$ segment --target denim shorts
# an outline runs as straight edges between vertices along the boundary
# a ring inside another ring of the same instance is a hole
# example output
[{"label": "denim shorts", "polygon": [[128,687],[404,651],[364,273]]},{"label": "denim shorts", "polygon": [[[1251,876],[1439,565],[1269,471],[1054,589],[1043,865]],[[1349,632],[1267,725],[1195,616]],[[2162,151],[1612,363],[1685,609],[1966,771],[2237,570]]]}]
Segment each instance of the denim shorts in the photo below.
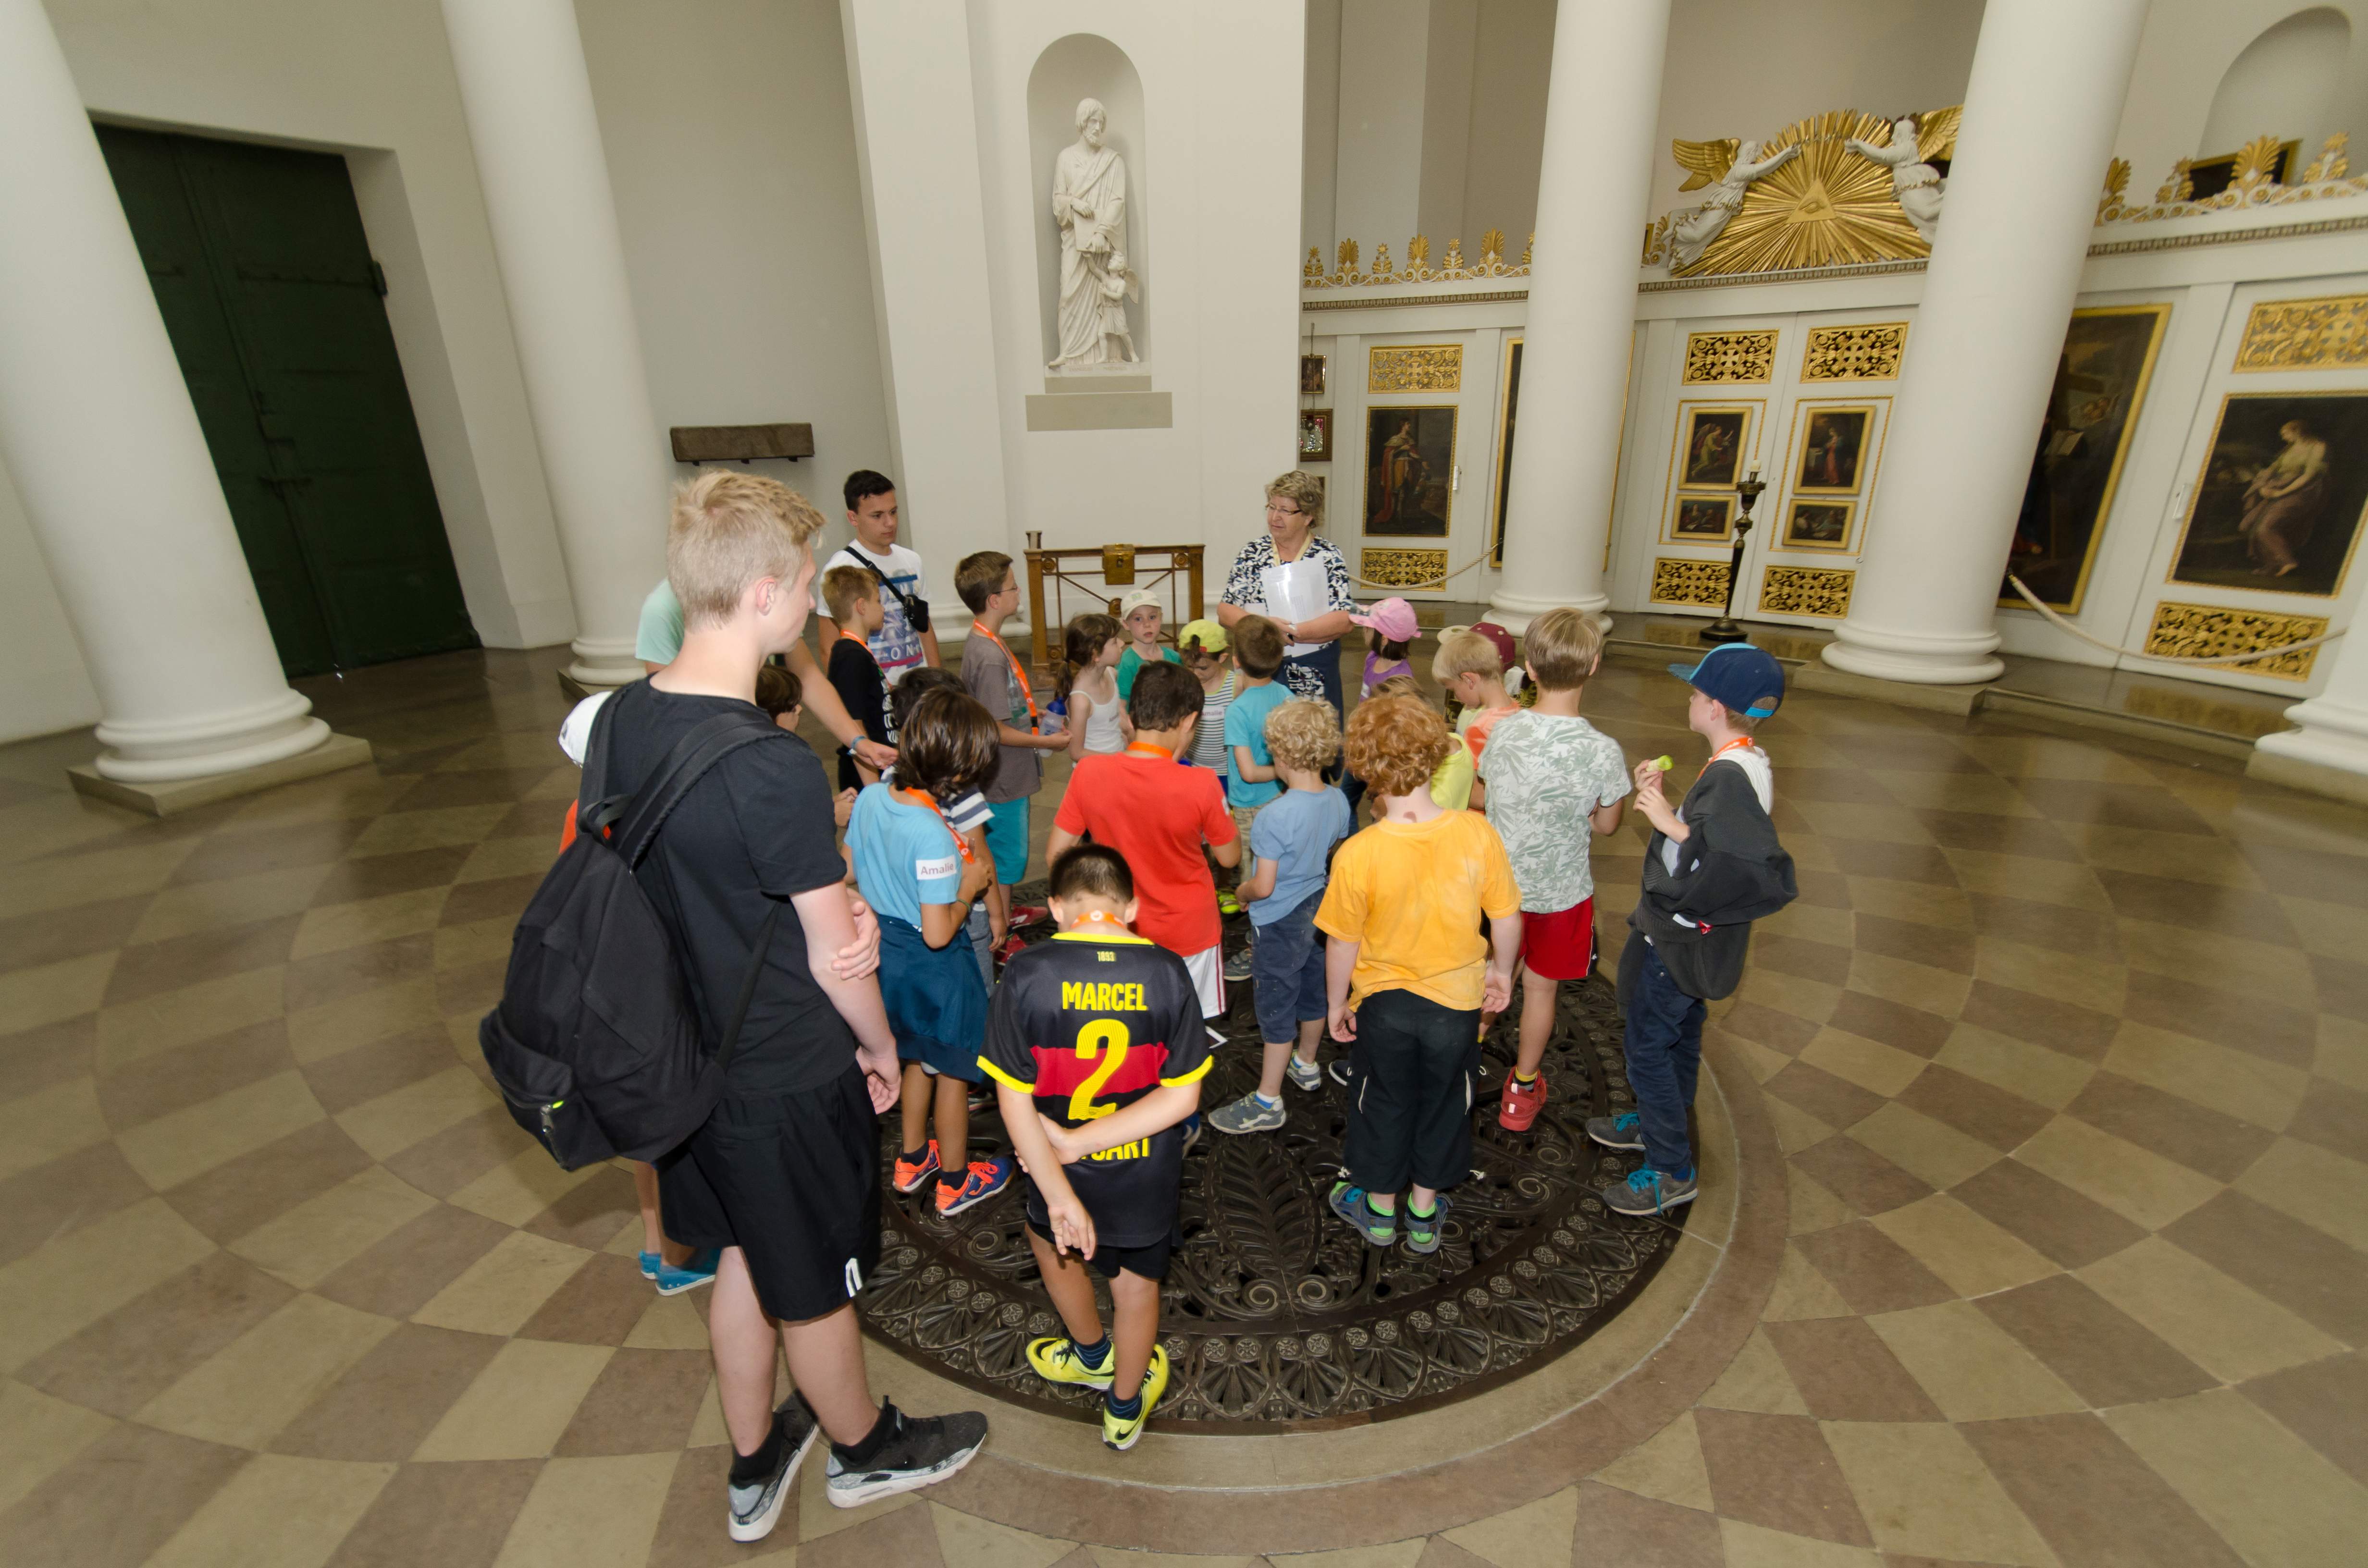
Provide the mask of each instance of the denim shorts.
[{"label": "denim shorts", "polygon": [[1262,1041],[1295,1041],[1300,1023],[1326,1016],[1325,945],[1314,923],[1325,892],[1319,888],[1284,917],[1257,927],[1253,957],[1254,1003]]}]

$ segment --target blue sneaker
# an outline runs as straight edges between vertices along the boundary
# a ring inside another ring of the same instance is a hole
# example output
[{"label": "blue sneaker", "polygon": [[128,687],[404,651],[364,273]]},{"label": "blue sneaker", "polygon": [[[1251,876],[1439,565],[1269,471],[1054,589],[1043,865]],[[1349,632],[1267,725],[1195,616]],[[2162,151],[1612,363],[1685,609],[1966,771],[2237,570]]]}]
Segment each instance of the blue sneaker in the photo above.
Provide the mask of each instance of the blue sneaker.
[{"label": "blue sneaker", "polygon": [[669,1296],[680,1293],[713,1282],[721,1255],[715,1248],[693,1255],[680,1268],[660,1261],[654,1276],[659,1294]]},{"label": "blue sneaker", "polygon": [[1345,1180],[1334,1184],[1327,1200],[1330,1210],[1341,1221],[1359,1232],[1370,1244],[1380,1247],[1391,1246],[1396,1239],[1396,1217],[1395,1213],[1383,1214],[1372,1209],[1366,1190]]},{"label": "blue sneaker", "polygon": [[1641,1151],[1645,1147],[1641,1132],[1641,1118],[1636,1112],[1624,1112],[1610,1118],[1595,1117],[1587,1119],[1584,1128],[1589,1139],[1607,1148],[1624,1151]]},{"label": "blue sneaker", "polygon": [[950,1218],[1000,1194],[1010,1184],[1018,1165],[1009,1153],[988,1160],[974,1160],[969,1163],[964,1182],[958,1189],[947,1187],[940,1182],[936,1194],[936,1213],[941,1219]]},{"label": "blue sneaker", "polygon": [[656,1280],[662,1258],[659,1253],[643,1251],[638,1254],[638,1262],[641,1274],[646,1279]]},{"label": "blue sneaker", "polygon": [[1668,1175],[1645,1165],[1625,1179],[1601,1190],[1603,1200],[1613,1211],[1633,1216],[1652,1216],[1693,1200],[1698,1191],[1693,1174]]},{"label": "blue sneaker", "polygon": [[1181,1123],[1182,1132],[1180,1153],[1189,1153],[1201,1136],[1204,1125],[1202,1114],[1196,1110]]}]

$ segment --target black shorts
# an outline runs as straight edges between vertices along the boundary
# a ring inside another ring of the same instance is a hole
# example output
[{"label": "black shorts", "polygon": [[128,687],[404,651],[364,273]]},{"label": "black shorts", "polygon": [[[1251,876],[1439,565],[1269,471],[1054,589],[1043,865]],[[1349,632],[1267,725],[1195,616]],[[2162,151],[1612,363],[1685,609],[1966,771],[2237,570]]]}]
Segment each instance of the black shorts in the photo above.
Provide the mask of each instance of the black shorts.
[{"label": "black shorts", "polygon": [[1467,1179],[1472,1163],[1472,1123],[1480,1059],[1478,1009],[1452,1010],[1407,990],[1392,989],[1368,994],[1357,1011],[1357,1035],[1350,1054],[1349,1114],[1342,1145],[1345,1172],[1352,1182],[1372,1192],[1395,1195],[1413,1184],[1443,1190]]},{"label": "black shorts", "polygon": [[[1174,1233],[1147,1246],[1123,1247],[1099,1241],[1088,1265],[1108,1278],[1114,1278],[1121,1269],[1154,1281],[1164,1279],[1176,1239]],[[1049,1226],[1030,1218],[1027,1221],[1029,1231],[1049,1244],[1054,1241]]]},{"label": "black shorts", "polygon": [[814,1088],[780,1096],[728,1096],[686,1143],[658,1161],[664,1228],[668,1238],[693,1249],[741,1247],[762,1308],[778,1321],[803,1321],[825,1315],[848,1303],[877,1267],[881,1246],[882,1201],[876,1119],[861,1071],[851,1062],[843,1074]]}]

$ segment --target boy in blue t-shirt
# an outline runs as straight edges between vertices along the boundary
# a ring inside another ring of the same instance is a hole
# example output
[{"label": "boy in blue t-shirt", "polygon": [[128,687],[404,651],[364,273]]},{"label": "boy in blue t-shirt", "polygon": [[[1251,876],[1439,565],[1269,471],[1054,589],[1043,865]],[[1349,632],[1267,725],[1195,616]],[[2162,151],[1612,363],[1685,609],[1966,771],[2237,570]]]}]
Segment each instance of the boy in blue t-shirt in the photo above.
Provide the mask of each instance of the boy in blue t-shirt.
[{"label": "boy in blue t-shirt", "polygon": [[1291,691],[1273,678],[1283,662],[1283,642],[1280,626],[1263,616],[1244,616],[1231,630],[1231,642],[1241,680],[1225,715],[1224,739],[1231,763],[1227,797],[1237,828],[1246,840],[1258,810],[1283,793],[1267,745],[1265,728],[1268,716],[1291,698]]},{"label": "boy in blue t-shirt", "polygon": [[1248,836],[1256,868],[1240,885],[1257,935],[1252,958],[1256,1013],[1265,1048],[1259,1088],[1208,1114],[1209,1126],[1234,1134],[1279,1130],[1288,1119],[1281,1100],[1284,1076],[1304,1092],[1316,1090],[1323,1081],[1315,1061],[1327,1014],[1325,946],[1314,924],[1326,891],[1328,857],[1353,828],[1353,812],[1341,790],[1324,784],[1321,776],[1338,756],[1341,735],[1328,703],[1308,699],[1282,701],[1265,720],[1263,747],[1289,789],[1258,812]]}]

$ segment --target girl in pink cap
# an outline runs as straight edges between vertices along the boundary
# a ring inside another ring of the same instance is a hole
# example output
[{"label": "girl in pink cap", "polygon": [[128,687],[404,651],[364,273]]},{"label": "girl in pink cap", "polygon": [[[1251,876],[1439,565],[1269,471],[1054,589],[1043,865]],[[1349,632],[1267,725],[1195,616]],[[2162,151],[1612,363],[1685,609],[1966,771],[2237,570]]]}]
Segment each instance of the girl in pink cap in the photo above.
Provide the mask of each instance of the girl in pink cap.
[{"label": "girl in pink cap", "polygon": [[1360,699],[1370,697],[1383,681],[1396,676],[1413,674],[1407,656],[1408,646],[1418,636],[1418,625],[1414,608],[1404,598],[1393,597],[1375,603],[1366,611],[1350,613],[1351,622],[1368,629],[1368,652],[1364,665]]}]

